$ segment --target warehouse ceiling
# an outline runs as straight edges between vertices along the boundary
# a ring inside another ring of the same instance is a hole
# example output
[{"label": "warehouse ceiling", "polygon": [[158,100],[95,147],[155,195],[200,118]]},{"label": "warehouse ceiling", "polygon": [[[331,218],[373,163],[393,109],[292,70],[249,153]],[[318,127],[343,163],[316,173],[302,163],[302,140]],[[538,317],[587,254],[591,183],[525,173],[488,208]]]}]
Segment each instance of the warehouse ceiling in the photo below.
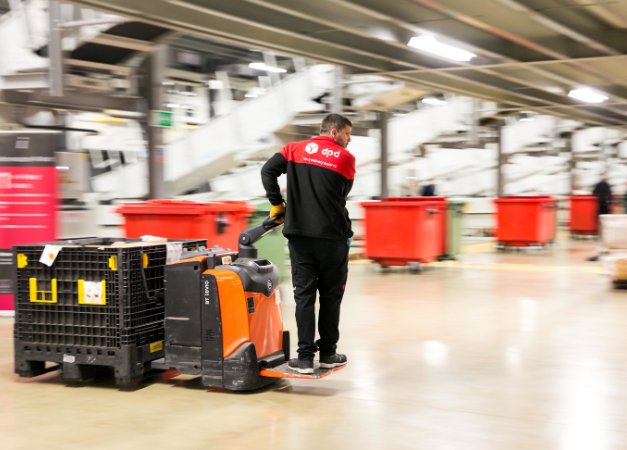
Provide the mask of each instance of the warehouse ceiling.
[{"label": "warehouse ceiling", "polygon": [[[469,96],[498,103],[504,108],[536,111],[568,118],[594,125],[627,126],[627,0],[343,0],[228,0],[71,0],[73,4],[129,17],[134,19],[220,41],[343,66],[348,77],[364,74],[380,75],[429,89]],[[467,62],[460,62],[407,46],[411,37],[435,36],[437,41],[477,55]],[[590,88],[609,97],[604,103],[590,104],[567,96],[572,89]]]}]

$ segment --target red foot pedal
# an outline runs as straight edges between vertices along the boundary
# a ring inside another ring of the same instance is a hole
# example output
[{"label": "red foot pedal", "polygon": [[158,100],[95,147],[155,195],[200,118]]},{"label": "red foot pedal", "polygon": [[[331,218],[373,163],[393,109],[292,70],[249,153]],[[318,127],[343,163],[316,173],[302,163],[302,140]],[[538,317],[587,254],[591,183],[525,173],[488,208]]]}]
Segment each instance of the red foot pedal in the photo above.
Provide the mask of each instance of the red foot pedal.
[{"label": "red foot pedal", "polygon": [[315,360],[314,367],[314,374],[303,374],[288,367],[288,362],[276,367],[268,369],[262,369],[260,372],[260,376],[276,378],[287,378],[310,379],[318,379],[323,378],[346,367],[346,364],[342,366],[330,369],[322,368],[319,367],[319,362]]}]

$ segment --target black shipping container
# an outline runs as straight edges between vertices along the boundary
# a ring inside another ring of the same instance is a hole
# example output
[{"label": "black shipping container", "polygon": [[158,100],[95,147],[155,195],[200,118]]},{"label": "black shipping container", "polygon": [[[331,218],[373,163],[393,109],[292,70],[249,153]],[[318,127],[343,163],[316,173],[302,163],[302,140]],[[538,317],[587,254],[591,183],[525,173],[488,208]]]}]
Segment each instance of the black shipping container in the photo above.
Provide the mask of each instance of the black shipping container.
[{"label": "black shipping container", "polygon": [[[39,244],[14,246],[15,286],[15,372],[23,377],[33,377],[46,372],[45,362],[59,363],[64,380],[79,383],[91,377],[98,366],[113,368],[117,384],[125,385],[141,380],[145,363],[163,357],[164,321],[164,272],[168,251],[176,253],[176,244],[180,243],[184,251],[206,246],[205,240],[170,240],[166,243],[142,242],[138,239],[116,238],[85,238]],[[46,244],[62,247],[51,267],[39,262]]]}]

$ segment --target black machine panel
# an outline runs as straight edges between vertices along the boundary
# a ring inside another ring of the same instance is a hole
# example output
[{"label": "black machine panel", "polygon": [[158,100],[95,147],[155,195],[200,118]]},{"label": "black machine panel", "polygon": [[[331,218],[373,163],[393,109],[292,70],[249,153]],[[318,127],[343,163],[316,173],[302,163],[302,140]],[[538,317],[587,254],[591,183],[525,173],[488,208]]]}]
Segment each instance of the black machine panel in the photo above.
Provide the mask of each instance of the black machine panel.
[{"label": "black machine panel", "polygon": [[203,371],[203,377],[209,376],[210,386],[222,386],[222,337],[219,299],[215,278],[211,275],[202,275],[207,270],[214,269],[217,265],[237,259],[237,253],[217,247],[211,249],[202,248],[185,252],[179,262],[166,266],[165,271],[166,290],[165,295],[165,365],[186,374],[195,375]]},{"label": "black machine panel", "polygon": [[186,262],[181,262],[167,266],[165,272],[165,283],[166,287],[165,300],[165,319],[166,341],[168,345],[201,347],[201,337],[200,328],[201,324],[200,307],[200,276],[207,268],[207,258],[201,261],[193,260]]},{"label": "black machine panel", "polygon": [[203,385],[210,386],[223,387],[223,352],[221,315],[217,282],[214,275],[210,274],[204,274],[201,276],[202,302],[202,347],[201,351],[203,379]]}]

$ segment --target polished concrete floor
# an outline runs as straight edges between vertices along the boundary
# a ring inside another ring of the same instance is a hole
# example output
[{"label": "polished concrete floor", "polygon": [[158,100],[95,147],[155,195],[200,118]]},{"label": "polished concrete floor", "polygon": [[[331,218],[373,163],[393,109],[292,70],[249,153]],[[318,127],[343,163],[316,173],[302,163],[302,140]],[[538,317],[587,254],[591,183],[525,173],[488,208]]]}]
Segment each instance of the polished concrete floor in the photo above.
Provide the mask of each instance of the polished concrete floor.
[{"label": "polished concrete floor", "polygon": [[[352,264],[342,314],[340,350],[349,356],[349,367],[321,381],[284,381],[258,392],[239,394],[205,390],[194,380],[156,378],[134,391],[120,391],[108,382],[79,388],[64,386],[54,373],[34,379],[18,379],[12,372],[12,319],[0,319],[0,449],[22,449],[271,449],[349,448],[354,449],[457,449],[472,450],[536,449],[593,450],[627,448],[627,291],[614,291],[596,263],[585,261],[595,248],[595,243],[560,241],[552,251],[529,253],[488,253],[490,245],[479,245],[457,263],[436,265],[418,276],[397,269],[382,273],[376,265]],[[283,303],[286,327],[295,331],[290,285],[283,286]]]}]

